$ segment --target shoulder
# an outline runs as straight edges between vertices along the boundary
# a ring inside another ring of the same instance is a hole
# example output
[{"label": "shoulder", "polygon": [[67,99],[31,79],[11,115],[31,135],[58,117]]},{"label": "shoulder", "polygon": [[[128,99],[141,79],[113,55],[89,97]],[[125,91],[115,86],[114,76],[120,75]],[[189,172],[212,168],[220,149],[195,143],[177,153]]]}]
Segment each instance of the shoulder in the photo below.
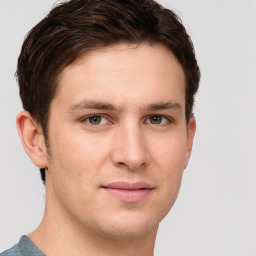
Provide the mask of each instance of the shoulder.
[{"label": "shoulder", "polygon": [[19,245],[17,244],[15,245],[11,248],[1,253],[0,252],[0,256],[21,256],[21,251],[20,253]]},{"label": "shoulder", "polygon": [[36,246],[27,236],[23,235],[20,239],[18,244],[14,245],[13,247],[1,253],[0,252],[0,256],[45,256]]}]

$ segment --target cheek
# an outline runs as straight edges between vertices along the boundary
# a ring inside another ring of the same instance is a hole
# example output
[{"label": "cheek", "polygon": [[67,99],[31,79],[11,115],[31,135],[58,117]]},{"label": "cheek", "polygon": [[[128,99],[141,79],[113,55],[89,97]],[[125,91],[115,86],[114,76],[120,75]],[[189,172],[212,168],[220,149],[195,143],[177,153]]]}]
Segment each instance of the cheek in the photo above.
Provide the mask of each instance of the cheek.
[{"label": "cheek", "polygon": [[65,127],[59,127],[55,125],[56,129],[50,130],[49,134],[50,150],[50,157],[48,163],[49,174],[49,178],[51,179],[55,186],[62,190],[65,189],[61,184],[65,184],[65,187],[73,187],[72,184],[79,181],[79,177],[84,165],[85,161],[81,161],[81,149],[78,141],[76,140],[74,135],[66,130],[65,131]]},{"label": "cheek", "polygon": [[186,133],[173,133],[160,140],[154,139],[155,140],[150,142],[150,144],[154,146],[150,148],[152,149],[150,154],[154,162],[158,164],[158,165],[162,167],[162,169],[167,171],[167,173],[171,172],[179,172],[184,169],[185,163],[186,161],[187,143]]},{"label": "cheek", "polygon": [[52,177],[56,182],[65,184],[65,186],[70,186],[80,189],[88,189],[92,183],[97,185],[97,176],[100,175],[100,171],[106,160],[108,153],[108,148],[107,135],[104,140],[98,136],[92,136],[80,131],[78,132],[62,129],[60,133],[52,131],[50,145],[52,156],[51,160],[49,164],[52,165],[49,169],[53,170]]},{"label": "cheek", "polygon": [[90,205],[96,186],[91,186],[96,183],[96,179],[97,173],[94,171],[97,163],[97,158],[94,154],[94,150],[84,143],[83,140],[76,138],[72,135],[67,137],[62,134],[56,134],[50,145],[51,157],[49,160],[49,180],[51,185],[52,197],[56,197],[59,203],[69,212],[73,214],[76,214],[84,212],[84,205]]},{"label": "cheek", "polygon": [[186,152],[187,148],[186,143],[186,136],[171,136],[164,141],[156,143],[155,141],[155,146],[152,150],[153,161],[156,165],[156,169],[162,174],[157,177],[161,177],[160,185],[163,199],[167,202],[167,208],[172,206],[172,205],[176,199],[179,190],[186,161]]},{"label": "cheek", "polygon": [[95,138],[93,141],[92,137],[87,135],[86,133],[73,131],[69,129],[66,129],[59,133],[52,133],[51,148],[56,157],[58,157],[59,161],[68,164],[74,165],[81,166],[88,164],[91,162],[95,164],[97,157],[100,153],[101,147],[99,146],[99,142],[96,135]]}]

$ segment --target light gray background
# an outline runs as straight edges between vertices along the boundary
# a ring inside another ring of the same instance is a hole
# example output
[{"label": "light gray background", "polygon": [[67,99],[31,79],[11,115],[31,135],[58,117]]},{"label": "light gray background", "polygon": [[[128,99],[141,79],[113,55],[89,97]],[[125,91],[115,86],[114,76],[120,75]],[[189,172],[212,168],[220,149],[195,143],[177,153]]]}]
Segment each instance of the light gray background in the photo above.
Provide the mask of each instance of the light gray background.
[{"label": "light gray background", "polygon": [[[181,17],[194,43],[202,74],[200,90],[196,100],[195,114],[198,124],[193,153],[189,166],[185,172],[182,187],[177,201],[171,212],[160,225],[155,251],[156,255],[193,256],[256,256],[256,164],[256,95],[255,91],[256,81],[255,77],[256,71],[256,0],[172,0],[174,1],[163,0],[159,2],[175,10]],[[21,106],[18,94],[18,87],[14,78],[17,58],[25,35],[33,26],[47,14],[55,0],[0,0],[0,125],[0,158],[1,162],[0,177],[0,252],[16,243],[21,235],[28,233],[35,229],[42,218],[44,206],[44,188],[40,180],[38,170],[32,164],[23,150],[16,131],[15,118]]]}]

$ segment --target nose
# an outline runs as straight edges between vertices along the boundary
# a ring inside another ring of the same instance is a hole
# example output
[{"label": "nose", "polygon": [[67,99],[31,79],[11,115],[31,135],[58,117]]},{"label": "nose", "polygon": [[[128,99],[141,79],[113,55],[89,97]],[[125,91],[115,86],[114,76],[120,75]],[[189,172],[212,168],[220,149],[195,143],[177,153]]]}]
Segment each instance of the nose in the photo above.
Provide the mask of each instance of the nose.
[{"label": "nose", "polygon": [[111,159],[114,165],[119,167],[123,167],[128,169],[132,171],[136,171],[147,165],[149,161],[149,156],[146,143],[146,139],[141,129],[138,124],[130,124],[119,128],[116,132],[113,139],[113,146],[112,150]]}]

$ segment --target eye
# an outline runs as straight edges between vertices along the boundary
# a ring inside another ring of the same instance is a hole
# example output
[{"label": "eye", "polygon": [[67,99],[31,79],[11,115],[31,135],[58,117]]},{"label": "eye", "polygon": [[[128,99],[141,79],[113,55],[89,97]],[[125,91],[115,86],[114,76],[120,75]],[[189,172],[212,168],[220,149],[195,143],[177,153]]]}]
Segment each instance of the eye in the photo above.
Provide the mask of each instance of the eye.
[{"label": "eye", "polygon": [[92,115],[88,116],[81,121],[86,122],[92,125],[103,125],[108,123],[108,121],[105,117],[98,115]]},{"label": "eye", "polygon": [[171,118],[166,117],[159,115],[152,115],[154,116],[150,116],[146,121],[146,124],[161,125],[168,125],[166,124],[172,123],[172,122]]}]

